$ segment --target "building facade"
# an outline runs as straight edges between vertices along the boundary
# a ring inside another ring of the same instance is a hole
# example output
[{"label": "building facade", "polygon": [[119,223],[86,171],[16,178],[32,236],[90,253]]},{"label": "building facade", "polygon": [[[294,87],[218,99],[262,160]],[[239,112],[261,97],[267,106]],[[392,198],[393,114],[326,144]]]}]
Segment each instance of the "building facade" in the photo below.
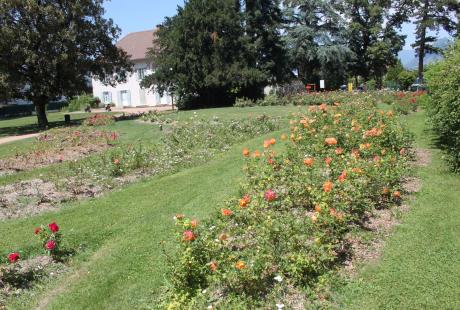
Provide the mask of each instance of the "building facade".
[{"label": "building facade", "polygon": [[118,47],[126,51],[130,57],[134,65],[133,72],[127,79],[125,83],[120,83],[113,87],[109,85],[105,85],[102,81],[92,79],[93,96],[99,98],[103,104],[113,103],[117,108],[155,106],[168,105],[172,104],[172,96],[164,94],[163,96],[151,89],[141,88],[140,83],[145,76],[153,73],[153,64],[148,60],[147,55],[148,49],[152,47],[153,38],[154,34],[154,30],[148,30],[139,32],[131,33],[122,38],[117,44]]}]

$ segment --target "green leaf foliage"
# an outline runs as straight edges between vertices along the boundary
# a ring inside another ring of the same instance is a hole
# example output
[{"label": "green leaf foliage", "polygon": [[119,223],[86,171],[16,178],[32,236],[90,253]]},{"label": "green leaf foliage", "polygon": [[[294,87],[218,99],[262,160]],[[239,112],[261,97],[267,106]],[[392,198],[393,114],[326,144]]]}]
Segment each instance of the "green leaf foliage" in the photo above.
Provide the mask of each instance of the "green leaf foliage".
[{"label": "green leaf foliage", "polygon": [[431,66],[426,73],[431,98],[429,106],[429,114],[434,128],[439,136],[441,144],[443,145],[450,156],[450,160],[452,167],[455,171],[460,171],[460,71],[460,41],[457,40],[455,44],[445,55],[445,59]]}]

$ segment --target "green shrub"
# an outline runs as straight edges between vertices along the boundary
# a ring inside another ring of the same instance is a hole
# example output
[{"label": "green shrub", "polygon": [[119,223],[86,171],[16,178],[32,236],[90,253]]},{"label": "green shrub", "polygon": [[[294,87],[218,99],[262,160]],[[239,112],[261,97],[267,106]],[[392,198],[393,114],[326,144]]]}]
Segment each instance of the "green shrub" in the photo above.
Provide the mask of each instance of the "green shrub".
[{"label": "green shrub", "polygon": [[235,102],[234,107],[238,107],[242,108],[247,107],[251,107],[256,106],[256,102],[250,99],[246,98],[237,98]]},{"label": "green shrub", "polygon": [[460,41],[457,40],[455,44],[446,52],[444,60],[436,63],[430,67],[426,73],[426,77],[430,91],[430,102],[428,105],[428,113],[434,129],[439,136],[441,144],[444,146],[449,156],[450,162],[454,171],[460,171],[460,65]]},{"label": "green shrub", "polygon": [[354,102],[337,106],[311,106],[292,115],[290,132],[280,136],[285,151],[278,153],[273,150],[273,145],[279,143],[274,138],[267,140],[257,149],[243,149],[242,155],[247,158],[244,167],[245,175],[239,195],[220,204],[207,220],[200,222],[180,214],[176,215],[176,226],[177,254],[168,256],[172,265],[168,290],[161,298],[166,309],[202,309],[208,306],[217,309],[272,309],[274,304],[285,304],[286,309],[299,308],[311,308],[306,304],[293,306],[285,295],[294,294],[300,303],[304,292],[310,292],[312,301],[316,294],[322,295],[321,287],[327,286],[333,273],[350,253],[347,235],[370,212],[375,208],[389,207],[401,201],[400,182],[410,155],[406,150],[411,144],[409,136],[393,112],[378,111],[370,102]]},{"label": "green shrub", "polygon": [[69,112],[79,111],[83,111],[84,110],[89,106],[92,108],[96,108],[99,106],[100,102],[99,98],[96,98],[90,95],[82,95],[75,97],[69,102],[68,109]]}]

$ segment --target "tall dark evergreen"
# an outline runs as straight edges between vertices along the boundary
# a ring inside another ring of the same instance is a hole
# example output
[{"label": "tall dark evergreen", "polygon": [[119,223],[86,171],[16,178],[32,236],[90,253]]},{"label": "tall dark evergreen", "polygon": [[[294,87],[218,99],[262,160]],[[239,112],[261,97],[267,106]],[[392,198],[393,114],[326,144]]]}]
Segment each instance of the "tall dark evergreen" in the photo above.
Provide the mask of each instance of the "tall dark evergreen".
[{"label": "tall dark evergreen", "polygon": [[291,74],[288,65],[286,54],[286,50],[282,41],[280,33],[283,21],[283,18],[279,0],[243,0],[243,22],[245,35],[244,38],[247,50],[248,64],[252,66],[265,75],[260,84],[243,91],[250,97],[258,96],[266,83],[275,84],[285,81]]},{"label": "tall dark evergreen", "polygon": [[280,17],[276,1],[251,1],[243,2],[232,0],[190,0],[185,3],[184,7],[179,7],[176,15],[167,19],[159,27],[154,40],[154,48],[149,52],[156,67],[154,73],[144,79],[143,85],[147,87],[155,87],[161,92],[174,92],[179,98],[179,107],[185,108],[230,105],[238,95],[253,98],[260,96],[263,86],[283,80],[285,69],[283,57],[284,52],[280,41],[277,27]]},{"label": "tall dark evergreen", "polygon": [[442,51],[433,44],[437,42],[437,36],[429,35],[429,31],[439,31],[441,28],[445,30],[449,33],[458,35],[458,29],[459,25],[458,20],[458,15],[460,8],[459,0],[414,0],[413,7],[413,17],[415,18],[416,30],[416,40],[412,47],[414,47],[416,51],[418,59],[418,76],[421,81],[423,79],[424,61],[426,54],[438,53]]},{"label": "tall dark evergreen", "polygon": [[405,36],[398,33],[402,23],[407,20],[410,7],[408,1],[400,0],[344,0],[342,10],[348,21],[347,30],[348,45],[353,53],[353,60],[350,67],[352,74],[356,77],[361,76],[365,82],[371,79],[375,79],[377,87],[381,87],[383,79],[388,67],[396,63],[398,52],[402,49],[405,40]]},{"label": "tall dark evergreen", "polygon": [[87,79],[92,74],[111,83],[124,80],[131,67],[126,53],[116,47],[114,43],[120,34],[120,30],[113,24],[112,20],[104,18],[103,0],[87,0],[71,1],[49,0],[1,0],[0,7],[0,75],[5,83],[14,89],[13,93],[33,102],[37,111],[38,121],[41,128],[45,128],[48,123],[46,115],[46,105],[49,101],[61,96],[72,96],[86,89]]}]

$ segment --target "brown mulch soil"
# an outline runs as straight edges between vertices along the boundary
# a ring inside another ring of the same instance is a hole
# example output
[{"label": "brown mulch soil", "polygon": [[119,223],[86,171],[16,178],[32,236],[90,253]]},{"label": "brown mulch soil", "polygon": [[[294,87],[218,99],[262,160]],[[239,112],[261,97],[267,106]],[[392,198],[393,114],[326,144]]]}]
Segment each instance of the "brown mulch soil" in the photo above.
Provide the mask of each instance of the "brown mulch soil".
[{"label": "brown mulch soil", "polygon": [[102,191],[102,187],[87,185],[80,185],[72,179],[68,180],[68,187],[73,189],[61,188],[57,188],[53,182],[48,181],[44,181],[40,179],[33,179],[0,187],[0,220],[14,218],[19,218],[31,216],[44,212],[58,209],[60,203],[78,199],[98,196]]},{"label": "brown mulch soil", "polygon": [[414,151],[416,159],[415,164],[416,166],[423,167],[427,166],[431,163],[432,159],[432,155],[430,150],[421,148],[415,148]]}]

